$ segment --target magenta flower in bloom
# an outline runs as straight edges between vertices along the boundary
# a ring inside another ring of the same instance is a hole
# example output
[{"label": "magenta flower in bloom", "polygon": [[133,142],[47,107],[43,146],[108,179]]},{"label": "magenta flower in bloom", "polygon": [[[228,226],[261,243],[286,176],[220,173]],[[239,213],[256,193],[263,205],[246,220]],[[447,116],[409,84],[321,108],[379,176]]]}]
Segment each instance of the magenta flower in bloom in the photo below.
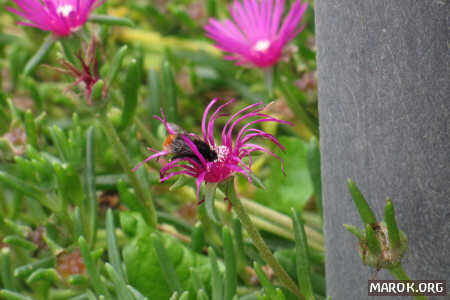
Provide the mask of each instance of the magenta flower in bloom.
[{"label": "magenta flower in bloom", "polygon": [[[162,151],[150,150],[157,153],[150,156],[137,166],[135,170],[148,161],[162,156],[173,155],[169,163],[160,169],[160,181],[163,182],[177,175],[185,174],[196,178],[197,188],[197,198],[199,198],[199,190],[202,182],[211,183],[219,183],[238,173],[243,174],[251,182],[251,175],[252,153],[258,151],[269,154],[280,160],[283,168],[283,162],[281,158],[260,145],[252,143],[252,139],[258,137],[267,138],[284,151],[284,148],[273,135],[252,127],[252,125],[267,122],[274,122],[291,125],[290,122],[277,119],[261,112],[267,107],[261,102],[255,103],[242,109],[231,116],[223,127],[220,144],[216,144],[213,133],[214,129],[214,124],[217,119],[228,115],[220,112],[235,100],[231,100],[221,105],[212,113],[207,123],[208,115],[211,109],[219,100],[214,98],[207,107],[203,115],[202,124],[202,137],[189,133],[181,132],[172,124],[167,122],[161,109],[162,118],[154,116],[163,123],[169,135]],[[243,121],[247,121],[238,132],[234,142],[232,135],[237,125]],[[248,156],[248,164],[243,161]]]},{"label": "magenta flower in bloom", "polygon": [[248,64],[252,64],[258,67],[269,67],[275,64],[281,58],[283,47],[297,35],[302,30],[304,26],[298,26],[307,7],[307,3],[301,3],[300,0],[296,0],[286,17],[282,22],[282,17],[284,9],[284,0],[244,0],[243,3],[236,0],[229,8],[233,20],[226,20],[222,22],[211,18],[205,28],[208,37],[212,38],[216,42],[215,46],[220,49],[231,54],[224,58],[231,60],[235,60],[237,65]]},{"label": "magenta flower in bloom", "polygon": [[67,36],[81,27],[86,22],[89,15],[93,10],[101,5],[105,0],[13,0],[19,8],[6,7],[7,10],[28,20],[25,22],[19,22],[19,24],[38,28],[45,31],[50,31],[57,36]]}]

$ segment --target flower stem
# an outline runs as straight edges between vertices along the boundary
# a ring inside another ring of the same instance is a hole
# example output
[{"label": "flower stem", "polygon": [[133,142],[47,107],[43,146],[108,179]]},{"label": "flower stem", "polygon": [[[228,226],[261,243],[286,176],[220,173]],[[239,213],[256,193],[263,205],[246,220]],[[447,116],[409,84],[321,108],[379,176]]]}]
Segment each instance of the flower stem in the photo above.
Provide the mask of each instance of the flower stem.
[{"label": "flower stem", "polygon": [[263,259],[273,270],[283,284],[294,292],[300,299],[304,299],[304,297],[295,283],[290,277],[287,273],[277,261],[267,246],[246,212],[240,200],[237,196],[234,187],[234,180],[230,180],[226,182],[225,189],[226,194],[243,226],[252,240],[259,253]]},{"label": "flower stem", "polygon": [[[401,265],[396,266],[398,267],[389,268],[389,270],[398,280],[407,281],[411,281],[410,277],[408,276],[406,272]],[[425,296],[419,295],[412,295],[414,299],[419,300],[428,300],[429,298]]]},{"label": "flower stem", "polygon": [[103,113],[102,120],[103,120],[102,124],[106,135],[113,147],[117,152],[119,158],[119,162],[125,172],[129,178],[130,182],[134,189],[137,197],[142,203],[147,210],[148,214],[150,218],[149,222],[152,227],[156,227],[157,223],[157,217],[155,208],[152,200],[150,195],[147,197],[139,180],[136,175],[132,170],[133,166],[129,158],[125,147],[121,141],[119,136],[116,131],[112,123],[107,116]]},{"label": "flower stem", "polygon": [[274,94],[274,82],[273,80],[274,76],[274,72],[273,67],[268,67],[270,68],[265,68],[264,71],[265,80],[270,98],[272,99]]}]

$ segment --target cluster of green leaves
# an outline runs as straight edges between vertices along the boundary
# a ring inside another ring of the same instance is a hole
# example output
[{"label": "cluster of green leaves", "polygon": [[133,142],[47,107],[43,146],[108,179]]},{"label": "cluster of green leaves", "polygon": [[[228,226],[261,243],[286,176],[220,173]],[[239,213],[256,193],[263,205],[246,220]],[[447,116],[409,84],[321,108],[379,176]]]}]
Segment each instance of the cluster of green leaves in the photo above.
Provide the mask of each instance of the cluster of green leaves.
[{"label": "cluster of green leaves", "polygon": [[[85,28],[72,37],[56,40],[36,29],[25,27],[18,30],[13,16],[1,9],[0,16],[0,140],[0,299],[131,299],[209,299],[213,300],[256,299],[297,299],[272,276],[239,222],[228,209],[221,191],[217,192],[214,207],[208,207],[218,219],[213,222],[203,204],[198,207],[198,216],[194,220],[179,218],[196,201],[193,182],[188,180],[159,184],[158,162],[150,162],[151,169],[140,168],[136,173],[130,170],[148,155],[147,147],[160,148],[165,138],[162,126],[152,117],[163,108],[167,118],[191,132],[198,132],[203,109],[213,97],[240,99],[230,112],[257,101],[284,99],[273,113],[294,122],[292,129],[273,125],[263,129],[279,136],[286,150],[277,152],[285,161],[286,177],[281,173],[279,162],[264,155],[255,156],[254,169],[265,189],[257,190],[243,178],[239,178],[238,185],[245,208],[280,263],[300,287],[306,299],[324,299],[326,295],[324,279],[324,250],[321,219],[320,154],[316,139],[310,139],[318,134],[317,101],[314,87],[307,92],[296,88],[296,81],[315,69],[314,46],[306,46],[313,37],[313,8],[309,9],[305,21],[307,28],[294,42],[298,49],[289,60],[278,65],[274,73],[273,90],[265,84],[263,71],[252,69],[243,69],[225,61],[204,37],[202,26],[207,17],[227,17],[227,1],[213,0],[204,1],[176,0],[161,5],[158,1],[111,1],[101,6]],[[93,107],[87,105],[83,87],[67,88],[75,80],[52,70],[62,58],[79,67],[78,54],[84,55],[84,46],[95,33],[98,39],[97,55],[101,78],[92,90]],[[59,268],[61,255],[79,250],[86,270],[64,277]],[[118,204],[100,201],[109,197],[120,200]],[[318,209],[305,211],[307,205]]]}]

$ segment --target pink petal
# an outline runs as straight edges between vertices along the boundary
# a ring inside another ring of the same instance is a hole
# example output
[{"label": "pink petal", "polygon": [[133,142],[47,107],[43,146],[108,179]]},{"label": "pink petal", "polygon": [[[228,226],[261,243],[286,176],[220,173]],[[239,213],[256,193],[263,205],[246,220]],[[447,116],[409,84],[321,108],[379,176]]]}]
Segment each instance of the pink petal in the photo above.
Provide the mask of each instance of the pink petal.
[{"label": "pink petal", "polygon": [[160,179],[160,182],[163,182],[175,176],[180,175],[185,175],[194,176],[196,175],[186,170],[181,170],[183,171],[179,171],[170,173],[164,177]]},{"label": "pink petal", "polygon": [[265,104],[262,102],[257,102],[242,109],[236,113],[228,120],[223,128],[222,133],[222,144],[230,147],[231,145],[231,141],[227,140],[227,136],[226,134],[227,132],[227,128],[234,118],[243,112],[253,108]]},{"label": "pink petal", "polygon": [[209,103],[204,112],[202,118],[202,129],[203,137],[204,141],[208,141],[207,131],[206,128],[206,121],[209,111],[213,105],[219,101],[218,98],[215,98]]},{"label": "pink petal", "polygon": [[206,173],[207,172],[202,172],[197,178],[196,185],[197,189],[196,191],[197,201],[200,202],[199,193],[200,195],[200,186],[201,184],[204,180]]},{"label": "pink petal", "polygon": [[235,101],[235,99],[231,99],[224,104],[220,105],[213,114],[209,120],[208,124],[207,133],[209,140],[210,145],[215,146],[214,137],[213,132],[214,124],[217,118],[221,116],[218,116],[219,113],[222,109]]},{"label": "pink petal", "polygon": [[148,161],[149,161],[155,158],[169,154],[169,153],[165,151],[161,151],[161,152],[156,153],[148,157],[142,162],[134,168],[133,167],[133,171],[135,171],[144,164]]},{"label": "pink petal", "polygon": [[261,130],[255,129],[248,129],[248,131],[255,132],[257,133],[255,133],[246,135],[239,141],[236,141],[236,147],[240,147],[240,145],[245,143],[251,139],[255,137],[261,136],[261,137],[269,139],[271,141],[284,151],[285,149],[285,147],[279,143],[279,141],[272,135]]}]

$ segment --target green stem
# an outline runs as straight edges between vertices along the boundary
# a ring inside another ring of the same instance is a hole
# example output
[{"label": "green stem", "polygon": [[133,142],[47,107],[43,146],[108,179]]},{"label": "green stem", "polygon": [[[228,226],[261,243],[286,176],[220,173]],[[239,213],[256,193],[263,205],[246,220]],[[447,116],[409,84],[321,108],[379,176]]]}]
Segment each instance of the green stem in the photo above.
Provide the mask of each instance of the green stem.
[{"label": "green stem", "polygon": [[259,253],[263,259],[273,270],[283,284],[294,292],[300,299],[304,299],[304,297],[295,283],[288,274],[277,261],[267,246],[246,212],[241,202],[237,196],[234,187],[234,180],[229,180],[226,184],[226,194],[243,226],[252,240]]},{"label": "green stem", "polygon": [[[405,281],[411,281],[410,277],[408,276],[406,272],[400,264],[399,266],[391,268],[389,270],[398,280]],[[417,300],[429,300],[429,298],[425,296],[419,295],[413,295],[413,298]]]},{"label": "green stem", "polygon": [[[292,225],[288,228],[283,227],[271,221],[252,214],[252,213],[245,204],[243,199],[241,199],[244,207],[248,212],[250,219],[256,227],[263,230],[293,241],[295,239]],[[315,235],[307,234],[308,238],[309,246],[322,253],[324,252],[324,246],[323,238],[317,240]],[[224,202],[215,201],[215,207],[222,212],[227,212],[227,206]],[[311,232],[314,234],[317,232],[313,231]],[[305,227],[305,231],[307,230]]]},{"label": "green stem", "polygon": [[[244,207],[249,213],[251,215],[251,219],[257,218],[269,226],[266,228],[260,227],[256,221],[254,222],[256,226],[272,233],[279,234],[278,229],[282,230],[288,234],[286,235],[280,235],[294,240],[293,227],[292,222],[290,218],[258,203],[241,197],[241,201]],[[307,224],[305,224],[305,230],[308,237],[308,241],[310,242],[310,246],[316,247],[319,251],[323,252],[324,242],[323,234],[317,231],[321,229],[320,221],[320,217],[314,216],[311,213],[303,212],[302,216]],[[219,202],[215,202],[216,208],[222,210],[226,209],[224,204]],[[223,193],[219,190],[215,192],[220,196],[220,200],[224,197]]]},{"label": "green stem", "polygon": [[264,69],[265,83],[266,83],[268,92],[271,99],[273,98],[274,84],[273,77],[274,79],[274,72],[273,67],[269,67]]},{"label": "green stem", "polygon": [[117,153],[119,158],[119,162],[125,172],[128,176],[137,196],[148,211],[151,218],[151,226],[156,227],[157,223],[157,217],[155,208],[152,200],[150,195],[147,197],[136,175],[132,170],[133,166],[129,158],[125,147],[122,143],[111,121],[107,117],[106,115],[102,115],[102,123],[104,131],[113,147]]}]

